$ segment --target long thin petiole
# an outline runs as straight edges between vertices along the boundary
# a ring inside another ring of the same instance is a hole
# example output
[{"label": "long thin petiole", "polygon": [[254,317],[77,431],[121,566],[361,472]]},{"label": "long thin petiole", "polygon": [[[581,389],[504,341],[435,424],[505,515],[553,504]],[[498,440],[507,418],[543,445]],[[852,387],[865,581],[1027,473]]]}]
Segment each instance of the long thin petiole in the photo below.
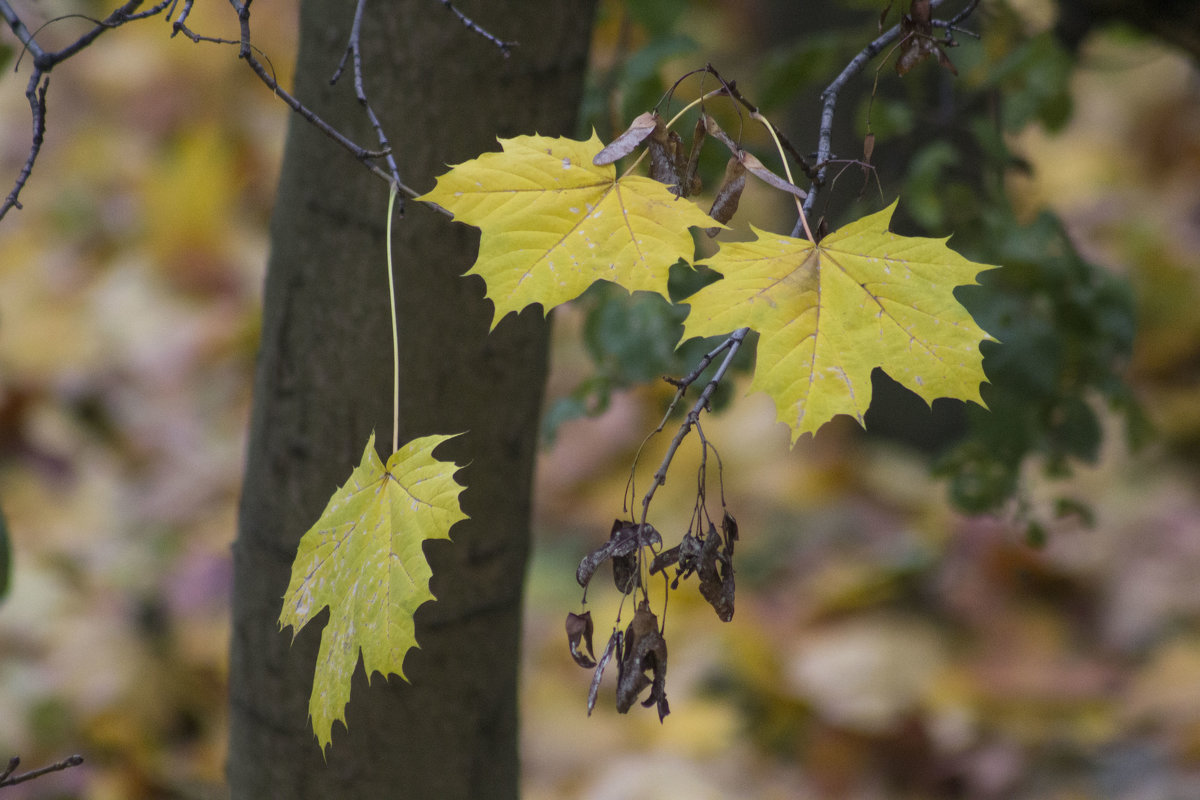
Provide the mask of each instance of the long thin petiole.
[{"label": "long thin petiole", "polygon": [[399,376],[397,315],[394,284],[394,274],[392,250],[392,228],[393,212],[398,190],[397,184],[392,181],[389,197],[386,230],[386,247],[388,274],[388,295],[391,314],[391,320],[393,351],[393,414],[392,453],[398,452],[399,424]]}]

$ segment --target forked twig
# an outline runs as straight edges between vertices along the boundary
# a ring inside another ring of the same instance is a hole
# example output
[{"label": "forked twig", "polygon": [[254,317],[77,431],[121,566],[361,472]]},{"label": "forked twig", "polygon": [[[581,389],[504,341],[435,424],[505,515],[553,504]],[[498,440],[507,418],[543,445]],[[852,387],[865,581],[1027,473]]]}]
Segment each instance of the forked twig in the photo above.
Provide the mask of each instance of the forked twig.
[{"label": "forked twig", "polygon": [[[46,95],[52,70],[90,45],[104,32],[130,22],[161,15],[165,10],[168,21],[178,11],[178,15],[172,22],[172,36],[181,34],[196,44],[202,42],[238,46],[238,58],[245,61],[258,78],[291,109],[351,154],[370,171],[412,198],[420,194],[402,182],[387,136],[365,93],[359,43],[365,0],[357,0],[350,40],[333,79],[337,80],[349,60],[354,66],[355,94],[376,133],[380,146],[376,150],[361,146],[330,124],[280,85],[262,52],[252,44],[250,28],[250,0],[229,0],[238,18],[239,38],[235,40],[203,35],[191,29],[187,23],[195,0],[160,0],[153,6],[140,10],[143,0],[128,0],[102,20],[92,20],[93,26],[69,45],[58,51],[47,51],[37,40],[38,31],[31,31],[8,0],[0,0],[0,15],[31,58],[34,65],[25,92],[30,105],[32,129],[29,152],[7,196],[0,205],[0,220],[12,208],[21,209],[20,195],[27,183],[42,149],[46,131]],[[471,30],[496,45],[506,58],[516,43],[501,40],[458,10],[447,0],[439,0]],[[387,164],[386,170],[374,162],[382,158]]]},{"label": "forked twig", "polygon": [[[820,120],[816,158],[817,177],[803,205],[805,217],[811,214],[819,189],[824,184],[827,168],[831,160],[832,146],[832,132],[836,106],[840,93],[850,79],[859,74],[870,61],[899,39],[903,33],[902,25],[897,23],[862,49],[821,93],[822,110]],[[979,0],[970,0],[965,8],[948,21],[933,20],[934,27],[944,27],[948,31],[958,30],[958,25],[978,7]],[[791,234],[798,237],[803,227],[799,218]],[[932,0],[931,6],[934,10],[944,4],[944,0]]]},{"label": "forked twig", "polygon": [[[364,86],[361,47],[361,32],[364,9],[367,0],[357,0],[349,41],[337,68],[329,83],[336,84],[349,61],[353,65],[355,95],[376,133],[379,144],[378,152],[383,154],[389,169],[391,182],[401,191],[411,197],[416,197],[417,193],[402,183],[390,142],[373,108],[368,100]],[[403,217],[404,211],[404,197],[397,197],[396,215]]]},{"label": "forked twig", "polygon": [[18,197],[27,183],[41,150],[46,129],[46,97],[50,74],[54,67],[83,50],[104,32],[134,20],[158,14],[175,0],[164,0],[144,12],[136,12],[143,0],[129,0],[103,20],[95,21],[92,28],[67,47],[57,51],[46,51],[36,40],[36,32],[29,29],[7,0],[0,0],[0,14],[22,45],[23,50],[32,56],[33,68],[25,93],[31,108],[32,133],[30,150],[8,195],[0,205],[0,220],[13,208],[22,208]]},{"label": "forked twig", "polygon": [[677,389],[676,394],[669,407],[666,415],[655,432],[661,432],[668,417],[689,386],[693,384],[722,351],[725,356],[686,416],[669,445],[661,463],[652,478],[651,484],[642,500],[641,524],[646,524],[650,504],[659,486],[665,483],[667,472],[679,447],[692,428],[698,424],[699,416],[709,405],[713,394],[726,374],[749,332],[749,328],[740,328],[734,332],[716,348],[704,356],[696,368],[683,379],[670,381]]}]

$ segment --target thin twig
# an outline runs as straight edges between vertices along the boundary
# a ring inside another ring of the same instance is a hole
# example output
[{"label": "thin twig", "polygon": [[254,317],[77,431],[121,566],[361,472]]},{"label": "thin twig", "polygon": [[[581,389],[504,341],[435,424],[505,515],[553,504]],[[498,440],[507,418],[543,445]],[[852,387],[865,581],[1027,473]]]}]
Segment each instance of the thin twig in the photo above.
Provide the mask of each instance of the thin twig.
[{"label": "thin twig", "polygon": [[43,76],[41,70],[35,70],[30,80],[26,93],[31,108],[32,132],[30,151],[15,181],[12,189],[0,207],[0,218],[1,220],[10,208],[22,209],[19,199],[19,195],[29,178],[44,141],[45,128],[46,96],[50,75]]},{"label": "thin twig", "polygon": [[505,41],[491,33],[459,10],[448,0],[437,0],[450,11],[469,29],[498,47],[505,58],[510,57],[512,48],[518,46],[518,41]]},{"label": "thin twig", "polygon": [[737,87],[736,81],[726,81],[711,64],[707,64],[704,70],[718,79],[728,95],[747,109],[754,118],[770,128],[781,145],[796,161],[801,169],[810,180],[816,180],[817,172],[798,151],[782,131],[761,114],[760,109],[743,96]]},{"label": "thin twig", "polygon": [[36,61],[44,57],[44,52],[34,37],[34,33],[29,30],[20,17],[10,5],[7,0],[0,0],[0,14],[5,20],[10,28],[24,47]]},{"label": "thin twig", "polygon": [[11,786],[31,780],[53,772],[61,771],[82,764],[84,760],[81,755],[72,755],[60,761],[50,765],[17,775],[12,774],[20,762],[19,757],[13,757],[9,762],[8,767],[0,779],[0,787]]}]

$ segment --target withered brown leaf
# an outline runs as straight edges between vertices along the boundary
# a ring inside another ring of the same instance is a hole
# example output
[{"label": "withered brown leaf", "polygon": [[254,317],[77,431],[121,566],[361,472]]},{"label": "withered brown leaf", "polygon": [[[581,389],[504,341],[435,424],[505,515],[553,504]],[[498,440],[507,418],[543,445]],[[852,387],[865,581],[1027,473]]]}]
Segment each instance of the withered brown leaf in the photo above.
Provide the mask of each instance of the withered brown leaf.
[{"label": "withered brown leaf", "polygon": [[[568,613],[566,624],[570,653],[577,664],[582,667],[589,668],[596,666],[592,644],[593,624],[589,611],[581,614]],[[581,643],[586,649],[586,654],[581,647]]]},{"label": "withered brown leaf", "polygon": [[696,536],[689,531],[683,538],[680,544],[661,553],[652,561],[649,571],[652,575],[671,566],[676,565],[676,574],[670,585],[673,589],[678,587],[678,582],[696,572],[699,577],[701,594],[712,606],[722,621],[731,621],[734,611],[735,585],[733,562],[735,543],[738,538],[738,526],[735,518],[725,510],[722,520],[720,533],[712,523],[703,538]]},{"label": "withered brown leaf", "polygon": [[593,165],[600,166],[610,164],[628,155],[655,131],[656,127],[661,126],[661,119],[654,112],[645,112],[633,120],[630,126],[599,152],[593,159]]},{"label": "withered brown leaf", "polygon": [[639,605],[633,619],[625,633],[618,675],[617,699],[616,706],[619,713],[626,713],[638,699],[639,695],[647,686],[651,687],[650,694],[642,704],[645,708],[656,704],[660,720],[670,713],[665,693],[667,661],[667,647],[659,629],[657,618],[644,599]]},{"label": "withered brown leaf", "polygon": [[620,652],[624,636],[620,631],[614,631],[609,640],[603,653],[596,666],[589,690],[587,705],[588,716],[590,716],[594,708],[603,674],[614,653]]},{"label": "withered brown leaf", "polygon": [[586,588],[599,565],[610,558],[614,558],[614,579],[619,590],[629,581],[627,574],[619,574],[615,563],[615,559],[632,555],[635,557],[640,546],[661,546],[661,535],[648,523],[644,525],[631,521],[624,521],[619,519],[614,521],[609,541],[584,556],[577,569],[577,581],[581,587]]},{"label": "withered brown leaf", "polygon": [[[714,199],[709,215],[718,222],[723,224],[728,222],[736,212],[746,181],[746,168],[742,160],[734,155],[727,163],[722,183]],[[718,227],[711,227],[706,229],[706,233],[710,238],[716,236],[722,228]]]},{"label": "withered brown leaf", "polygon": [[941,44],[933,38],[932,7],[930,0],[912,0],[909,13],[903,16],[900,23],[903,36],[900,46],[900,52],[895,65],[896,73],[903,76],[931,54],[937,54],[940,65],[957,75],[957,70],[946,54]]},{"label": "withered brown leaf", "polygon": [[651,178],[667,185],[675,194],[679,194],[680,176],[686,166],[686,158],[683,153],[682,140],[676,132],[667,130],[660,120],[650,136],[647,143],[651,162],[648,174]]},{"label": "withered brown leaf", "polygon": [[656,125],[649,135],[647,145],[651,161],[649,172],[651,178],[667,185],[672,193],[680,197],[687,197],[699,191],[701,185],[696,173],[700,150],[704,140],[705,126],[702,121],[698,121],[694,133],[690,151],[685,154],[683,142],[678,133],[666,129],[661,120],[656,116]]}]

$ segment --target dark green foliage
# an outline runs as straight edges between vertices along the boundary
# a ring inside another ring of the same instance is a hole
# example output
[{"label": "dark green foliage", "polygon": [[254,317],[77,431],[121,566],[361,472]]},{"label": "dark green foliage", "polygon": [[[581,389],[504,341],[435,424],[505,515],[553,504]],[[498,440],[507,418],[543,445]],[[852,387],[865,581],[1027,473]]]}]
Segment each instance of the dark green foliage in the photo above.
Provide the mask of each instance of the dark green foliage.
[{"label": "dark green foliage", "polygon": [[861,32],[852,30],[817,31],[799,38],[794,43],[777,48],[765,55],[755,80],[755,100],[761,108],[769,112],[794,102],[798,86],[827,82],[838,73],[863,45]]},{"label": "dark green foliage", "polygon": [[1133,298],[1128,282],[1085,261],[1073,247],[1059,219],[1047,211],[1025,226],[997,208],[985,221],[974,257],[1005,265],[1004,269],[985,273],[980,286],[960,289],[959,296],[983,327],[999,339],[999,343],[985,343],[985,368],[991,382],[982,392],[990,410],[969,408],[970,436],[942,458],[939,469],[950,478],[952,497],[966,511],[984,511],[996,507],[1014,493],[1022,464],[1028,456],[1040,456],[1049,475],[1067,475],[1072,459],[1090,463],[1098,457],[1102,436],[1097,410],[1103,404],[1127,413],[1136,413],[1135,402],[1119,373],[1131,356],[1134,328]]},{"label": "dark green foliage", "polygon": [[[598,414],[607,409],[612,391],[660,380],[664,377],[680,378],[692,370],[704,354],[719,344],[720,338],[692,339],[678,346],[687,312],[686,306],[672,305],[659,295],[643,292],[631,294],[609,283],[599,283],[592,286],[577,302],[585,311],[583,334],[584,343],[595,366],[595,373],[584,380],[567,396],[560,399],[547,410],[543,422],[543,437],[552,441],[561,423],[583,416]],[[695,270],[680,262],[672,267],[668,287],[673,301],[678,301],[717,279],[717,274],[703,267]],[[725,382],[713,396],[713,407],[722,408],[732,397],[731,387]],[[736,370],[747,371],[751,364],[748,348],[743,348],[733,365]]]},{"label": "dark green foliage", "polygon": [[[699,47],[693,39],[676,31],[679,20],[689,8],[688,0],[665,0],[661,2],[629,2],[608,7],[617,19],[599,19],[600,24],[609,23],[616,27],[617,61],[611,69],[595,71],[589,74],[581,109],[579,134],[586,137],[594,127],[605,141],[611,141],[629,121],[658,103],[667,89],[661,78],[661,68],[666,62],[694,53]],[[619,88],[619,108],[611,102],[614,92]],[[631,33],[636,29],[638,35],[636,44],[631,43]]]},{"label": "dark green foliage", "polygon": [[1054,131],[1061,129],[1071,117],[1072,105],[1069,82],[1075,63],[1072,57],[1050,33],[1044,33],[1020,44],[1003,60],[988,71],[988,86],[1004,92],[1003,123],[1008,131],[1017,131],[1034,122],[1040,122],[1047,130]]}]

